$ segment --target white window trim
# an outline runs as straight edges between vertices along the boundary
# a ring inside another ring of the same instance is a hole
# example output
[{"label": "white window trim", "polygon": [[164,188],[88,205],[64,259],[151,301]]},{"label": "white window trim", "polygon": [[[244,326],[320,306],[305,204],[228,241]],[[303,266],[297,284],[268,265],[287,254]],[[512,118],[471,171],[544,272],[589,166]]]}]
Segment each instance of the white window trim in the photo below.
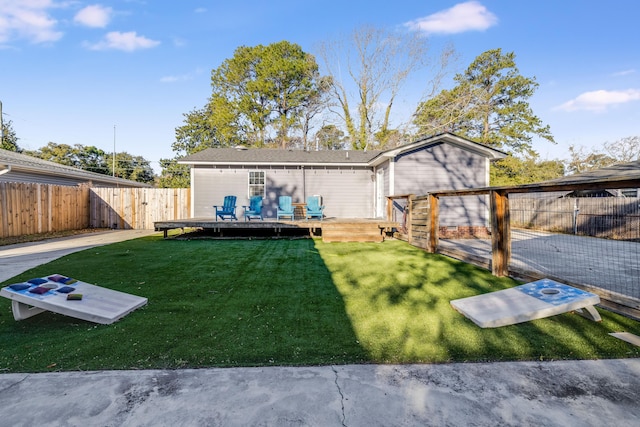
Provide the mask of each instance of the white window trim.
[{"label": "white window trim", "polygon": [[254,173],[262,173],[263,175],[263,184],[261,184],[263,189],[263,190],[262,194],[264,198],[267,193],[266,190],[266,171],[262,170],[249,170],[247,176],[247,195],[249,200],[251,197],[251,188],[260,186],[260,184],[252,184],[251,181],[251,174]]}]

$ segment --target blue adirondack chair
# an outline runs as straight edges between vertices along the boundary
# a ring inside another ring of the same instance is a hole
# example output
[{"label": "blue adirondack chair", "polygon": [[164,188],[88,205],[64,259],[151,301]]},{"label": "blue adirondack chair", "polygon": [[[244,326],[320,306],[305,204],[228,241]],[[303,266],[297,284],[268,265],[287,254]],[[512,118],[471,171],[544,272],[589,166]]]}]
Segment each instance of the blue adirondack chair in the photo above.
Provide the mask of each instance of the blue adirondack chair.
[{"label": "blue adirondack chair", "polygon": [[260,220],[263,220],[262,207],[263,201],[262,196],[251,196],[249,206],[243,206],[244,212],[245,221],[249,220],[250,221],[252,217],[255,218],[260,218]]},{"label": "blue adirondack chair", "polygon": [[313,218],[318,218],[322,221],[324,214],[323,215],[324,206],[320,205],[320,196],[307,196],[306,211],[306,220]]},{"label": "blue adirondack chair", "polygon": [[216,212],[216,221],[219,216],[223,221],[225,218],[237,220],[236,211],[236,196],[225,196],[224,199],[223,205],[214,205]]},{"label": "blue adirondack chair", "polygon": [[280,196],[277,211],[277,218],[279,221],[281,217],[290,217],[292,221],[294,218],[294,208],[292,204],[292,196]]}]

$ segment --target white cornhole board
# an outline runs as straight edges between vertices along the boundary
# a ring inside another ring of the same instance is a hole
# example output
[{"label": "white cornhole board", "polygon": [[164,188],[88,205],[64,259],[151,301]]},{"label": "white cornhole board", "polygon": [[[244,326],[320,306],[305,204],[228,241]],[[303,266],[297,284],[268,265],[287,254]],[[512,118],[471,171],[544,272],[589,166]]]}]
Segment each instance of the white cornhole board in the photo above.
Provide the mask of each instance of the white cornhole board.
[{"label": "white cornhole board", "polygon": [[[80,281],[76,281],[68,285],[48,279],[59,275],[51,275],[40,278],[47,281],[39,285],[33,285],[28,282],[23,282],[31,287],[23,290],[15,290],[11,288],[12,285],[0,289],[0,296],[12,299],[12,309],[15,320],[22,320],[45,311],[49,311],[100,324],[110,324],[114,322],[147,303],[147,298],[137,296],[105,288]],[[82,294],[82,300],[67,300],[67,293],[57,292],[65,286],[73,288],[72,294]],[[56,287],[42,294],[36,294],[28,291],[39,286]]]},{"label": "white cornhole board", "polygon": [[547,317],[576,310],[580,312],[584,309],[588,313],[581,313],[592,320],[597,321],[601,320],[600,316],[594,306],[600,302],[599,296],[549,279],[544,279],[518,286],[513,288],[451,301],[452,307],[482,328],[499,327]]}]

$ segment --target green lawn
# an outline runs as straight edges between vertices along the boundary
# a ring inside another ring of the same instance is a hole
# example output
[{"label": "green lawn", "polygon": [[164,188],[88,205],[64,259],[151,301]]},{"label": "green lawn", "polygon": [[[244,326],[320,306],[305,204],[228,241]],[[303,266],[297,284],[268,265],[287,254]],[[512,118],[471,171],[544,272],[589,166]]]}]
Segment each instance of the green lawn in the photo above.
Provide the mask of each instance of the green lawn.
[{"label": "green lawn", "polygon": [[597,324],[573,313],[496,329],[481,329],[451,308],[449,300],[502,289],[518,284],[510,279],[493,277],[485,270],[441,256],[428,254],[401,241],[387,241],[381,244],[345,243],[326,244],[316,240],[167,240],[154,236],[79,252],[31,270],[2,285],[58,272],[91,283],[149,298],[149,304],[111,325],[98,325],[47,312],[20,322],[13,321],[9,300],[0,297],[0,372],[34,372],[76,370],[369,363],[432,363],[478,361],[621,358],[640,356],[640,349],[607,335],[611,332],[626,331],[640,335],[640,323],[599,309],[604,322]]}]

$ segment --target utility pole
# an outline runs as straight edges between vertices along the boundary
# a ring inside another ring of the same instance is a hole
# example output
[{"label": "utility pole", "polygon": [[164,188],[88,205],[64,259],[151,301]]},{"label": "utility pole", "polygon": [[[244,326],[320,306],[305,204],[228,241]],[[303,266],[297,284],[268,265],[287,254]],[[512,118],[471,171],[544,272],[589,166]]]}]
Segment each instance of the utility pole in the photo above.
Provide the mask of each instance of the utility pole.
[{"label": "utility pole", "polygon": [[2,107],[2,103],[0,100],[0,145],[2,145],[4,134],[3,118]]},{"label": "utility pole", "polygon": [[116,157],[116,127],[114,124],[113,139],[113,157],[112,172],[112,176],[115,177]]}]

